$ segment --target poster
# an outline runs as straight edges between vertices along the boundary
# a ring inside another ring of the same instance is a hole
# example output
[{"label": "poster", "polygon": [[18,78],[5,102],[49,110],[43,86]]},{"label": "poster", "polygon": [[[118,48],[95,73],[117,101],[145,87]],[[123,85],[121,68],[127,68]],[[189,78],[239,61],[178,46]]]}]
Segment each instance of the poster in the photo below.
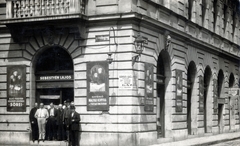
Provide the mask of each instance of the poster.
[{"label": "poster", "polygon": [[22,65],[18,65],[14,66],[8,66],[7,69],[7,111],[10,112],[26,112],[26,66]]},{"label": "poster", "polygon": [[217,88],[218,88],[217,84],[217,80],[215,79],[213,79],[213,106],[214,114],[217,114],[218,112],[218,92]]},{"label": "poster", "polygon": [[120,74],[118,76],[118,85],[119,89],[124,89],[137,90],[137,76],[132,73],[134,72],[128,72]]},{"label": "poster", "polygon": [[100,62],[91,62],[87,63],[87,110],[90,111],[108,111],[109,109],[109,82],[108,63],[107,61],[104,61]]},{"label": "poster", "polygon": [[183,110],[183,100],[182,102],[183,96],[182,98],[183,94],[183,85],[182,72],[184,72],[180,70],[176,70],[176,112],[182,112]]},{"label": "poster", "polygon": [[154,106],[153,91],[153,65],[148,63],[145,63],[145,94],[144,107],[144,111],[151,112],[153,112]]},{"label": "poster", "polygon": [[203,76],[199,76],[199,112],[204,112],[204,83]]}]

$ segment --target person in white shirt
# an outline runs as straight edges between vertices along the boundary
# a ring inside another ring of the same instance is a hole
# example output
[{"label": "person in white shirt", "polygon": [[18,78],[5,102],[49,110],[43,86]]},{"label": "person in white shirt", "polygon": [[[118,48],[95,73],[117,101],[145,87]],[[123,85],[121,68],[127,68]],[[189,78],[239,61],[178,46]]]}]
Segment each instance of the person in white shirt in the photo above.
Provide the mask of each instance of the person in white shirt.
[{"label": "person in white shirt", "polygon": [[44,143],[45,138],[45,134],[46,132],[45,127],[46,129],[46,120],[49,116],[48,110],[44,108],[44,104],[42,103],[40,103],[40,108],[36,111],[35,116],[36,119],[37,117],[39,132],[39,136],[38,143],[41,139]]}]

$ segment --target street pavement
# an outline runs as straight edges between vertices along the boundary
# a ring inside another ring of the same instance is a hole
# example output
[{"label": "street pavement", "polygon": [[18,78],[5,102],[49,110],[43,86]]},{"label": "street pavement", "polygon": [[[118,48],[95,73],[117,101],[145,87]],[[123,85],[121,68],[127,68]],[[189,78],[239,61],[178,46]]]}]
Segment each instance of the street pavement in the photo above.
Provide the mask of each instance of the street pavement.
[{"label": "street pavement", "polygon": [[216,146],[240,146],[240,131],[236,132],[226,133],[214,135],[209,135],[201,137],[192,138],[184,140],[171,142],[164,143],[151,145],[149,146],[207,146],[211,145]]},{"label": "street pavement", "polygon": [[238,139],[240,138],[229,141],[221,142],[216,144],[212,144],[212,146],[240,146],[240,139]]}]

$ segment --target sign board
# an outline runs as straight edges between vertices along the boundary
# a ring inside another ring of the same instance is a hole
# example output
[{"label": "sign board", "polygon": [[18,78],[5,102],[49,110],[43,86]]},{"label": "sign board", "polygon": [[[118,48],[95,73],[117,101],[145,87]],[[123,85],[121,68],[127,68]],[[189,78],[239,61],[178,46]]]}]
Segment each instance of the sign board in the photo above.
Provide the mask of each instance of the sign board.
[{"label": "sign board", "polygon": [[153,68],[153,64],[147,63],[145,63],[145,94],[144,107],[144,111],[151,112],[153,112],[154,108],[154,104],[153,93],[154,87],[153,83],[154,79]]},{"label": "sign board", "polygon": [[95,38],[95,42],[98,42],[109,41],[109,35],[96,35]]},{"label": "sign board", "polygon": [[91,62],[87,63],[87,110],[90,111],[108,111],[109,109],[109,77],[108,62],[106,61],[103,61],[99,62]]},{"label": "sign board", "polygon": [[60,99],[60,95],[40,95],[40,99]]},{"label": "sign board", "polygon": [[73,80],[73,75],[47,75],[43,76],[37,76],[36,80],[39,81],[60,81],[69,80]]},{"label": "sign board", "polygon": [[24,65],[13,65],[7,67],[7,111],[12,112],[26,112],[26,66]]},{"label": "sign board", "polygon": [[182,102],[183,96],[182,98],[183,94],[183,83],[182,72],[184,72],[180,70],[176,70],[176,91],[175,89],[176,93],[176,106],[175,104],[176,108],[176,112],[182,112],[183,110],[183,100]]}]

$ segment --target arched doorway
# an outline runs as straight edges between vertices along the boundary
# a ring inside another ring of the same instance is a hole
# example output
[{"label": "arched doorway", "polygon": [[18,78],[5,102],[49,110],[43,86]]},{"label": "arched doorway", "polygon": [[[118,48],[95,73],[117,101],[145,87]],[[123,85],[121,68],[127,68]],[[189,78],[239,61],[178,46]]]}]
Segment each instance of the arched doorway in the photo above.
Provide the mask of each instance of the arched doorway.
[{"label": "arched doorway", "polygon": [[190,136],[192,132],[191,128],[192,130],[192,119],[191,121],[192,117],[191,118],[192,111],[192,101],[193,87],[194,83],[197,70],[196,71],[196,66],[194,62],[190,62],[187,73],[187,125],[188,133]]},{"label": "arched doorway", "polygon": [[[219,133],[222,133],[223,131],[223,125],[224,127],[223,122],[223,112],[224,102],[218,102],[218,123]],[[224,75],[222,70],[220,70],[218,74],[217,85],[217,95],[218,99],[221,99],[222,88],[223,88]]]},{"label": "arched doorway", "polygon": [[204,132],[206,133],[208,132],[207,128],[208,130],[208,125],[207,121],[208,115],[209,114],[208,111],[208,100],[207,102],[208,98],[208,96],[209,92],[208,94],[209,86],[212,74],[211,70],[209,66],[207,66],[204,73]]},{"label": "arched doorway", "polygon": [[54,46],[49,48],[43,49],[41,51],[36,58],[35,67],[36,90],[36,101],[39,103],[43,101],[44,105],[48,105],[52,102],[55,105],[61,104],[66,100],[72,101],[74,100],[73,79],[73,62],[71,56],[64,49],[57,46]]},{"label": "arched doorway", "polygon": [[166,130],[165,123],[165,114],[166,116],[165,109],[165,95],[167,86],[171,76],[170,65],[170,58],[168,52],[167,53],[164,49],[160,54],[158,58],[157,67],[157,97],[158,95],[157,104],[157,127],[158,137],[165,137],[165,128]]}]

